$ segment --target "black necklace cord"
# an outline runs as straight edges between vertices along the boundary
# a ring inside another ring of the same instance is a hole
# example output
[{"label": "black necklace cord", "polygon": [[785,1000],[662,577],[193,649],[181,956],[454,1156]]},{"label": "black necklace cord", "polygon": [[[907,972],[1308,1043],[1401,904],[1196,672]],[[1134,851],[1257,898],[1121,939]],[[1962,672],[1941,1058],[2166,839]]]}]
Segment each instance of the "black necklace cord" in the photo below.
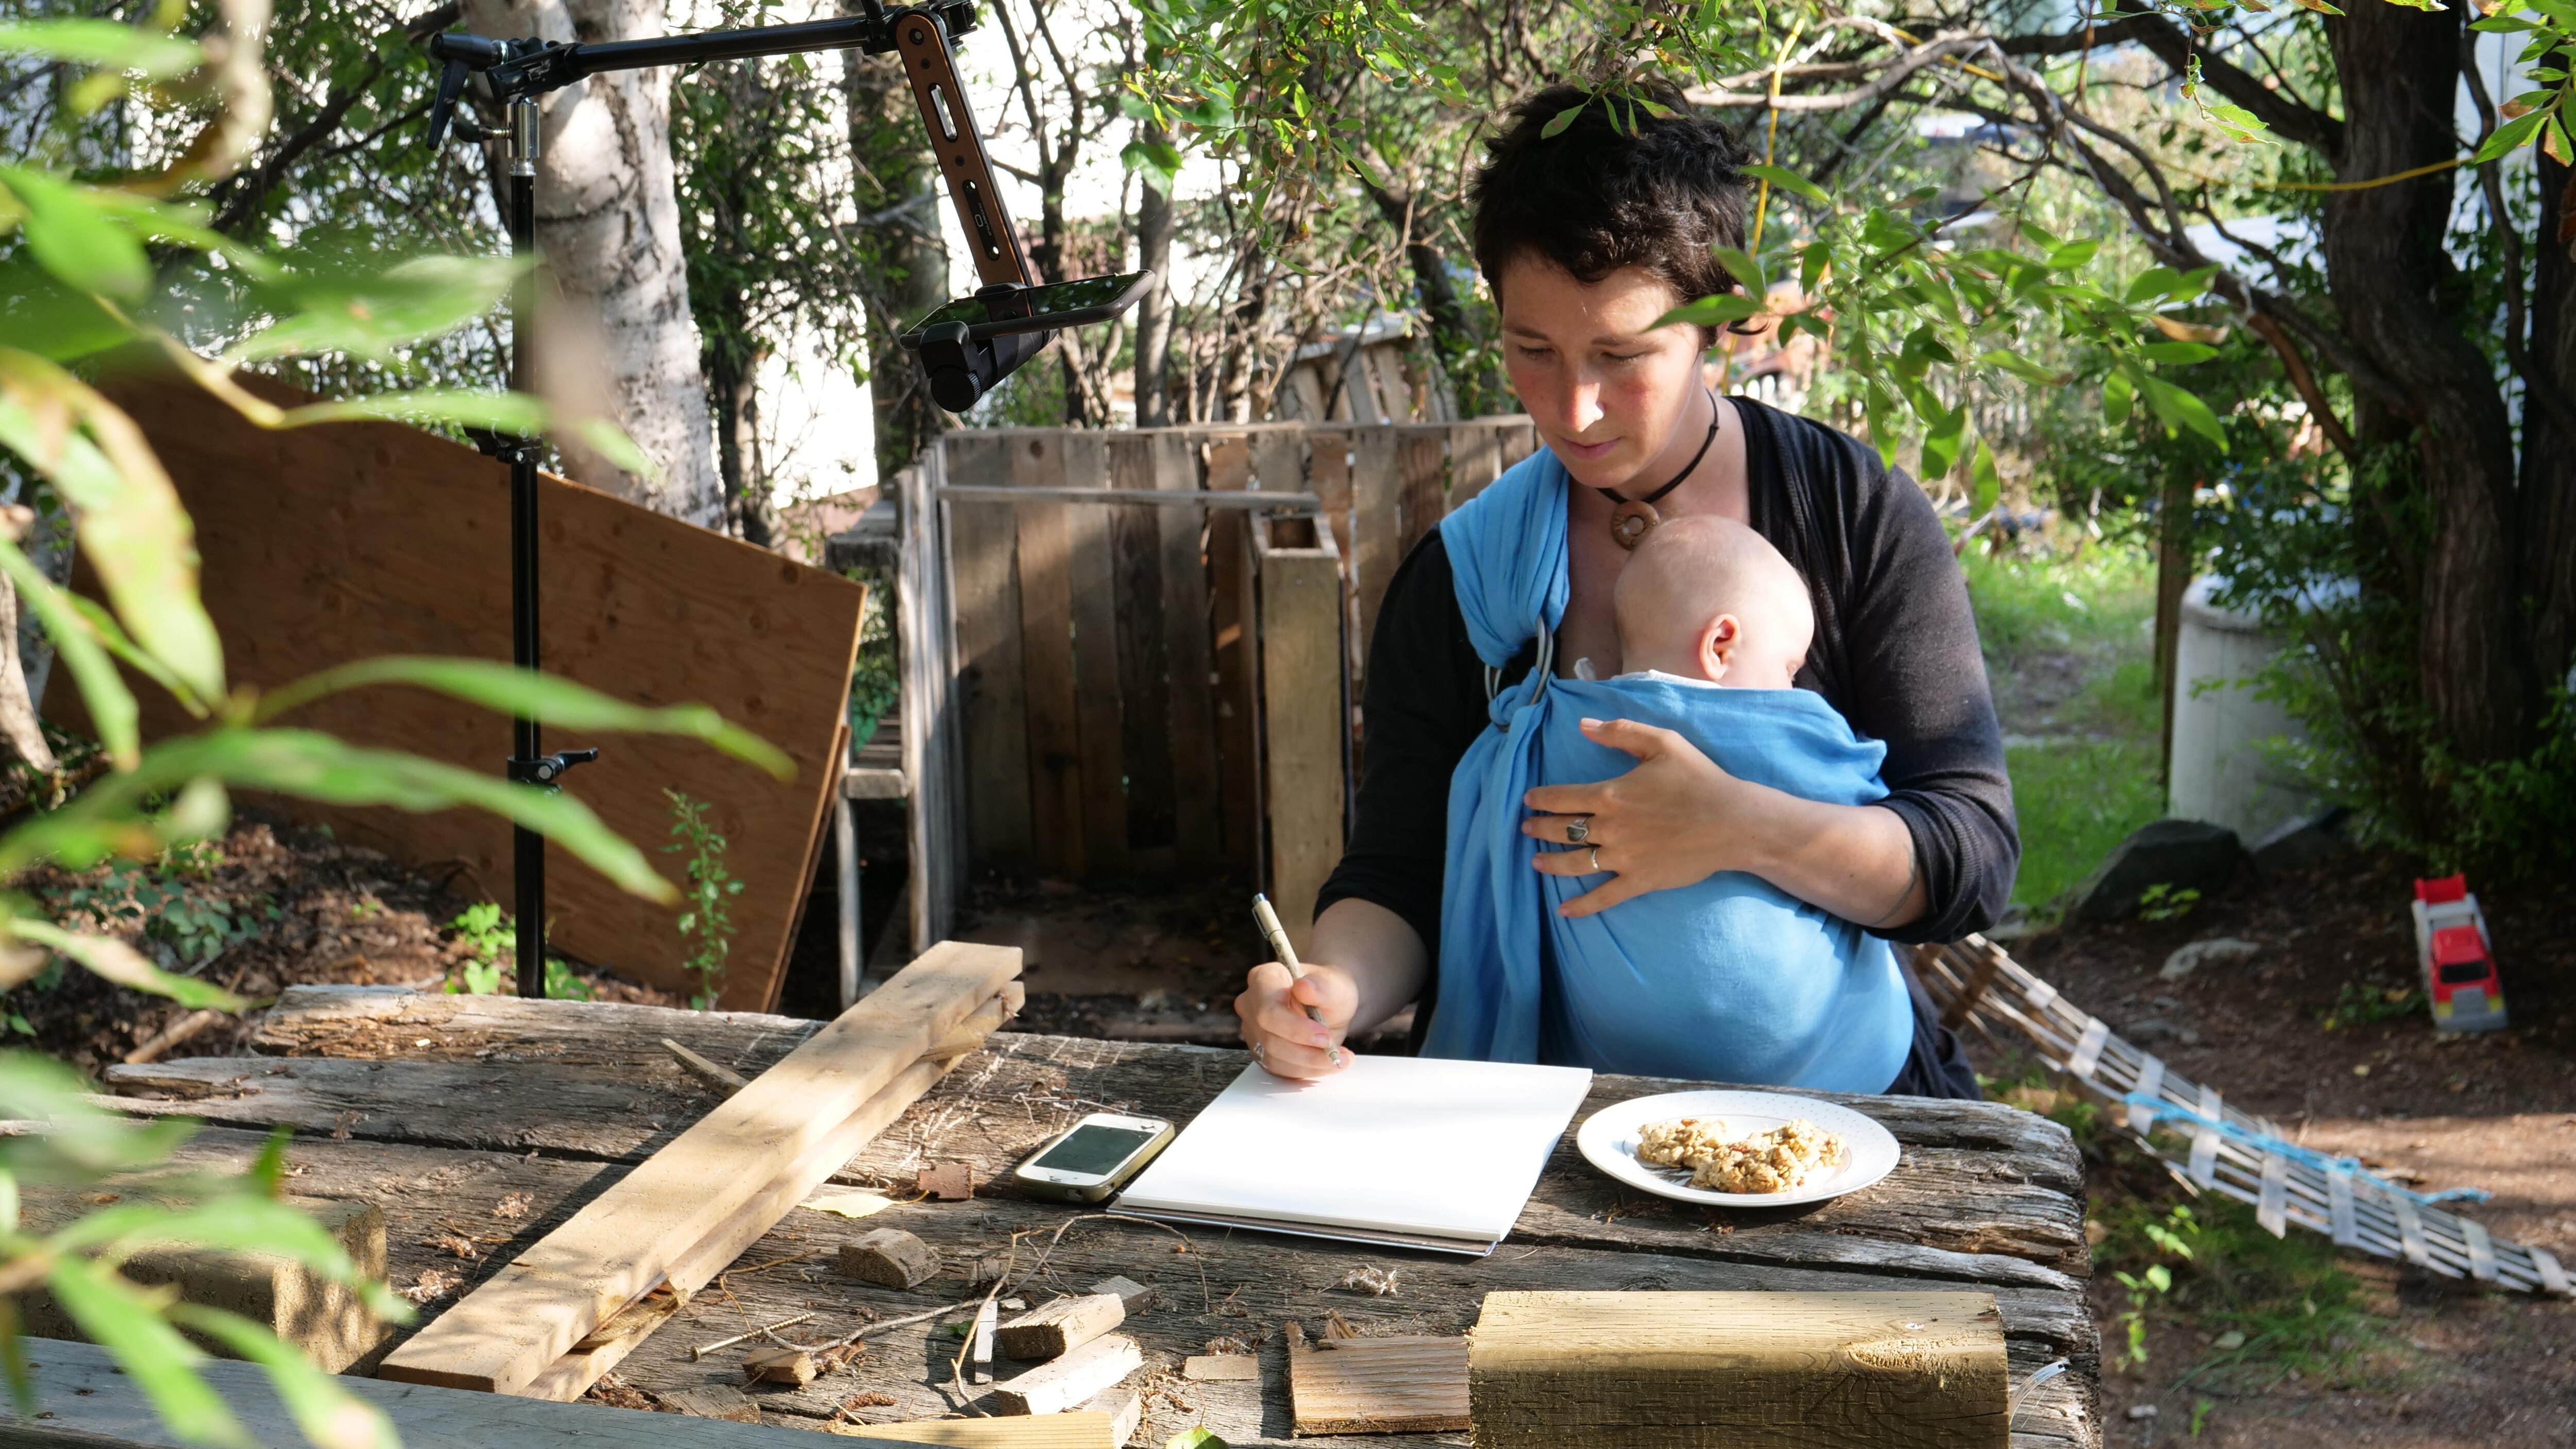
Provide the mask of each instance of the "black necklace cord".
[{"label": "black necklace cord", "polygon": [[[1719,432],[1721,413],[1712,389],[1707,394],[1712,410],[1711,422],[1701,445],[1688,464],[1669,481],[1637,502],[1650,505],[1659,501],[1676,489],[1700,464]],[[1614,489],[1600,490],[1616,504],[1623,504],[1631,501]]]}]

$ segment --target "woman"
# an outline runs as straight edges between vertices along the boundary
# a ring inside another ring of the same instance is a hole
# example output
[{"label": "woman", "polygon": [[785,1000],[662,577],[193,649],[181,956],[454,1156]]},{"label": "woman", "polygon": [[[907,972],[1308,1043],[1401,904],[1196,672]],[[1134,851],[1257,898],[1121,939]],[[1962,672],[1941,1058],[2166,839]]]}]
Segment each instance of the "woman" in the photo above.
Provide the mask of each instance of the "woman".
[{"label": "woman", "polygon": [[[1895,941],[1951,940],[1992,922],[2009,890],[2019,851],[1999,733],[1968,601],[1945,536],[1922,491],[1848,436],[1742,399],[1718,399],[1700,381],[1713,330],[1655,323],[1680,302],[1733,288],[1710,248],[1744,245],[1745,154],[1722,125],[1680,112],[1624,132],[1595,104],[1552,138],[1543,129],[1584,94],[1561,86],[1524,100],[1494,142],[1472,193],[1474,254],[1498,301],[1508,374],[1546,449],[1518,467],[1563,469],[1562,612],[1546,651],[1560,677],[1586,658],[1602,678],[1619,670],[1610,599],[1639,518],[1714,513],[1752,526],[1807,579],[1818,627],[1798,686],[1818,691],[1862,736],[1886,743],[1885,799],[1867,806],[1813,803],[1726,775],[1676,734],[1624,721],[1586,722],[1585,735],[1637,758],[1630,773],[1597,784],[1533,788],[1520,829],[1541,846],[1529,866],[1549,876],[1609,875],[1560,909],[1575,916],[1726,871],[1750,871],[1792,897]],[[1536,639],[1491,678],[1460,606],[1458,561],[1437,531],[1413,551],[1389,586],[1372,644],[1366,696],[1367,758],[1349,850],[1322,891],[1303,981],[1273,962],[1254,967],[1236,1004],[1245,1040],[1273,1073],[1312,1078],[1341,1069],[1339,1042],[1418,1002],[1416,1044],[1435,1015],[1452,772],[1492,722],[1494,691],[1535,690]],[[1852,1090],[1975,1097],[1975,1077],[1911,976],[1881,1010],[1910,1014],[1910,1048],[1893,1080]]]}]

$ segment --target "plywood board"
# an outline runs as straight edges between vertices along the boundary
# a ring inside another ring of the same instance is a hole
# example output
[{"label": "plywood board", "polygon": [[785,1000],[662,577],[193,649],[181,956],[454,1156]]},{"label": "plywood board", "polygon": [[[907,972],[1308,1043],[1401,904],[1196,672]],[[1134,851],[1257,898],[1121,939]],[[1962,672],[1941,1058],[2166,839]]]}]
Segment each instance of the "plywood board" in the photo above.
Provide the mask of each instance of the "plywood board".
[{"label": "plywood board", "polygon": [[[547,670],[641,705],[703,702],[787,751],[798,771],[789,783],[688,740],[548,731],[546,746],[600,745],[602,758],[569,774],[565,786],[629,841],[654,851],[670,838],[669,788],[709,803],[709,823],[729,840],[726,869],[745,886],[732,905],[737,933],[720,1003],[755,1010],[775,1002],[812,846],[840,773],[832,750],[843,720],[864,592],[854,583],[579,485],[551,478],[541,482],[542,662]],[[509,470],[469,449],[401,425],[363,422],[269,433],[191,386],[131,377],[108,389],[144,429],[196,521],[207,608],[223,637],[231,680],[267,689],[334,665],[385,654],[510,659]],[[665,987],[686,988],[675,909],[625,894],[560,849],[548,849],[550,940],[565,953]],[[281,721],[498,775],[512,749],[511,721],[426,691],[384,687],[327,698]],[[428,873],[452,872],[456,889],[513,906],[510,827],[481,811],[422,814],[281,802],[290,813]],[[138,686],[147,740],[184,733],[198,724],[156,687]],[[50,698],[55,718],[79,718],[75,693],[58,669]],[[289,389],[246,377],[245,386],[283,405],[309,400]],[[666,877],[681,875],[677,859],[655,857]]]}]

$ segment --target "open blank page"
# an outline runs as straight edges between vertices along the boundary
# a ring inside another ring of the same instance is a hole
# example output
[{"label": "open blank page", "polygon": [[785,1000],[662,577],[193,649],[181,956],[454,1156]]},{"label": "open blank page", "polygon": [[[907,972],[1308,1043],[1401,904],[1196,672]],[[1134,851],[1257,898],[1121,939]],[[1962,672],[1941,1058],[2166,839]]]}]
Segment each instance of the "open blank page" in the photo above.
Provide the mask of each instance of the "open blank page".
[{"label": "open blank page", "polygon": [[1592,1073],[1583,1069],[1360,1054],[1344,1072],[1312,1083],[1291,1082],[1249,1065],[1131,1185],[1118,1202],[1122,1210],[1228,1216],[1359,1230],[1497,1241],[1508,1233],[1533,1189],[1550,1152],[1588,1091]]}]

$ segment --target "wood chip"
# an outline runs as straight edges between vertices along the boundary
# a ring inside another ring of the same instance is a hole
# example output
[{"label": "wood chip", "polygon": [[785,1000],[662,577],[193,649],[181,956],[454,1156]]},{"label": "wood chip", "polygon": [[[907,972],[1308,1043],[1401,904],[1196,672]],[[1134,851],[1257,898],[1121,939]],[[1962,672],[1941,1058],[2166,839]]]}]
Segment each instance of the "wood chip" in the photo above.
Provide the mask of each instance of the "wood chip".
[{"label": "wood chip", "polygon": [[837,1261],[840,1272],[850,1277],[879,1286],[909,1290],[937,1274],[940,1264],[938,1253],[916,1236],[900,1229],[880,1228],[841,1246]]},{"label": "wood chip", "polygon": [[1069,1410],[1114,1386],[1142,1366],[1141,1348],[1132,1337],[1113,1334],[1100,1337],[1062,1356],[996,1386],[992,1393],[996,1411],[1008,1415],[1056,1414]]},{"label": "wood chip", "polygon": [[1290,1402],[1296,1434],[1453,1432],[1470,1428],[1468,1345],[1464,1337],[1397,1336],[1377,1338],[1326,1339],[1309,1346],[1299,1324],[1287,1325]]},{"label": "wood chip", "polygon": [[1083,1404],[1078,1412],[1095,1412],[1107,1415],[1111,1421],[1110,1444],[1125,1445],[1141,1427],[1143,1416],[1143,1401],[1136,1391],[1119,1386],[1104,1392]]},{"label": "wood chip", "polygon": [[1192,1356],[1184,1360],[1183,1377],[1200,1382],[1257,1382],[1260,1376],[1258,1357],[1236,1353]]},{"label": "wood chip", "polygon": [[1157,1290],[1154,1286],[1140,1283],[1123,1276],[1113,1276],[1090,1285],[1086,1291],[1091,1294],[1114,1294],[1120,1298],[1125,1313],[1132,1316],[1144,1311],[1155,1303]]},{"label": "wood chip", "polygon": [[507,1221],[517,1221],[526,1217],[532,1205],[532,1197],[528,1192],[515,1191],[505,1195],[491,1210],[491,1216]]},{"label": "wood chip", "polygon": [[656,1396],[664,1405],[686,1415],[753,1424],[762,1422],[757,1404],[739,1389],[724,1385],[709,1385]]},{"label": "wood chip", "polygon": [[812,1382],[819,1372],[813,1356],[809,1352],[783,1347],[774,1347],[757,1351],[744,1357],[742,1367],[748,1382],[782,1383],[800,1388]]},{"label": "wood chip", "polygon": [[424,1240],[423,1246],[449,1253],[460,1259],[473,1260],[480,1256],[479,1250],[472,1240],[453,1232],[434,1235]]},{"label": "wood chip", "polygon": [[1009,1358],[1026,1361],[1053,1359],[1119,1326],[1126,1319],[1123,1303],[1116,1294],[1096,1294],[1057,1299],[999,1326],[997,1338],[1000,1351]]},{"label": "wood chip", "polygon": [[405,1298],[416,1305],[423,1305],[451,1295],[463,1281],[459,1276],[435,1268],[423,1270],[417,1278],[413,1287],[397,1290]]},{"label": "wood chip", "polygon": [[972,1199],[975,1179],[972,1166],[961,1162],[952,1162],[918,1170],[916,1177],[916,1190],[938,1201],[965,1201]]}]

